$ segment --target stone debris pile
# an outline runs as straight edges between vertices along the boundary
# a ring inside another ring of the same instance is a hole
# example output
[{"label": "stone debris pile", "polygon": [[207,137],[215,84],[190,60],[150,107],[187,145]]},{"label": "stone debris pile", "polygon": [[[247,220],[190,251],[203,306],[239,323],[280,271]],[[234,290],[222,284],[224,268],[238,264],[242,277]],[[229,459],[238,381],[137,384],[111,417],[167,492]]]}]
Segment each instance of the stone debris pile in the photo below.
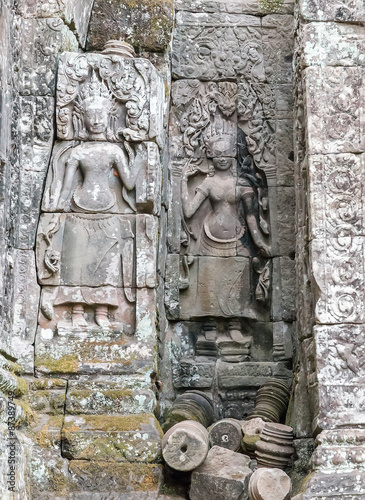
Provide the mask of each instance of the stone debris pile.
[{"label": "stone debris pile", "polygon": [[[279,423],[278,414],[282,419],[284,412],[283,407],[290,390],[282,382],[271,381],[259,390],[254,411],[245,421],[229,418],[222,419],[209,426],[203,424],[202,414],[207,422],[213,407],[207,396],[199,391],[189,391],[178,397],[167,415],[167,430],[162,441],[162,455],[167,465],[174,470],[184,472],[192,471],[189,495],[190,500],[207,500],[207,494],[210,500],[289,500],[291,492],[291,480],[284,470],[289,468],[294,449],[293,444],[293,428]],[[172,426],[173,418],[180,418],[180,422]],[[266,398],[266,415],[261,404]],[[189,415],[190,419],[181,421],[183,414]],[[258,409],[266,419],[257,417]],[[278,418],[276,422],[271,418]]]}]

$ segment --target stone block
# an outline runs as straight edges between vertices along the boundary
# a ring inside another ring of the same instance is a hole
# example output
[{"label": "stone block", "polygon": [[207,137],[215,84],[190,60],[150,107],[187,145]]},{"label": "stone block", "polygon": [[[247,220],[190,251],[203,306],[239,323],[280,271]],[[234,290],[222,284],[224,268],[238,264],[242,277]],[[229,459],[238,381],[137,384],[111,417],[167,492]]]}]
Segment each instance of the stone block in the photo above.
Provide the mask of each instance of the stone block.
[{"label": "stone block", "polygon": [[155,394],[151,389],[151,382],[146,379],[150,377],[143,378],[135,376],[127,377],[120,376],[112,379],[108,378],[92,380],[87,382],[87,388],[85,388],[85,381],[69,381],[66,399],[66,413],[74,415],[85,414],[85,415],[120,414],[127,415],[131,414],[150,413],[154,411],[156,404]]},{"label": "stone block", "polygon": [[224,12],[232,14],[251,14],[256,15],[259,13],[278,13],[282,14],[293,13],[293,0],[284,0],[281,4],[254,0],[247,0],[243,1],[237,0],[217,1],[207,0],[177,0],[175,4],[175,9],[179,11],[200,12],[213,13],[220,12]]},{"label": "stone block", "polygon": [[159,227],[158,219],[151,215],[138,214],[136,217],[136,286],[139,288],[155,288],[157,285],[157,242]]},{"label": "stone block", "polygon": [[111,331],[107,333],[77,330],[73,332],[66,330],[66,334],[52,337],[52,330],[42,327],[37,334],[35,350],[35,367],[37,375],[44,375],[61,376],[67,378],[72,377],[76,374],[83,374],[87,375],[96,374],[100,375],[109,374],[131,374],[135,373],[144,374],[154,372],[154,343],[149,339],[145,342],[141,342],[135,337],[129,337],[118,332]]},{"label": "stone block", "polygon": [[[265,77],[261,41],[261,33],[259,17],[243,15],[219,13],[215,14],[203,13],[190,13],[179,11],[176,16],[176,23],[172,54],[172,67],[173,75],[178,78],[197,78],[201,80],[219,80],[243,75],[247,79],[263,81]],[[229,53],[223,51],[223,47],[229,46]],[[209,47],[205,46],[207,37],[209,38]],[[212,27],[220,28],[212,33]]]},{"label": "stone block", "polygon": [[279,322],[273,322],[273,357],[274,361],[292,360],[293,355],[293,323]]},{"label": "stone block", "polygon": [[309,207],[310,239],[319,238],[330,238],[337,239],[338,243],[331,253],[340,256],[342,247],[345,255],[345,246],[348,238],[355,236],[364,236],[365,214],[364,200],[365,196],[364,188],[365,176],[365,156],[357,154],[330,154],[326,155],[313,155],[309,157],[308,168],[309,172],[309,192],[310,200]]},{"label": "stone block", "polygon": [[361,68],[351,67],[311,67],[304,70],[305,94],[307,109],[307,144],[309,154],[352,153],[364,152],[364,124],[360,115],[360,111],[364,97],[363,92],[363,77]]},{"label": "stone block", "polygon": [[19,58],[15,60],[16,69],[14,67],[15,83],[15,87],[21,95],[46,96],[48,95],[55,96],[56,71],[58,54],[65,50],[74,50],[76,53],[78,49],[78,44],[75,36],[60,18],[53,18],[35,19],[33,18],[25,19],[18,17],[15,24],[14,39]]},{"label": "stone block", "polygon": [[265,75],[267,80],[272,83],[281,84],[290,84],[292,80],[292,62],[294,47],[294,16],[273,14],[262,17],[262,35],[263,53],[265,69]]},{"label": "stone block", "polygon": [[239,500],[247,497],[248,491],[248,484],[252,471],[249,467],[250,459],[244,455],[214,445],[209,452],[205,462],[193,472],[189,494],[190,500],[206,500],[209,491],[209,497],[213,500],[224,500],[228,498],[234,500]]},{"label": "stone block", "polygon": [[172,0],[153,0],[152,2],[145,0],[136,3],[130,2],[126,2],[122,3],[117,0],[113,0],[107,3],[102,0],[96,0],[93,6],[92,14],[88,36],[88,51],[101,50],[105,42],[111,39],[121,39],[140,49],[155,52],[161,52],[167,50],[171,37],[173,25],[174,6]]},{"label": "stone block", "polygon": [[[302,47],[303,53],[301,57],[301,63],[305,66],[317,66],[321,65],[332,66],[363,66],[365,62],[364,50],[365,40],[365,32],[363,27],[352,24],[344,24],[332,22],[321,23],[317,22],[307,23],[301,26]],[[318,52],[318,46],[322,48]]]},{"label": "stone block", "polygon": [[314,239],[310,244],[310,252],[312,263],[313,280],[317,286],[315,315],[318,322],[326,324],[347,323],[364,323],[364,311],[362,305],[364,300],[365,288],[362,264],[365,249],[364,244],[365,240],[363,236],[353,236],[351,227],[347,225],[339,228],[339,233],[337,237],[329,237],[325,239]]},{"label": "stone block", "polygon": [[365,16],[362,0],[341,0],[338,2],[328,2],[325,0],[300,0],[300,13],[304,19],[312,21],[326,21],[349,22],[362,22],[365,20]]},{"label": "stone block", "polygon": [[34,353],[34,342],[37,325],[37,317],[40,292],[40,288],[37,282],[34,257],[34,252],[31,250],[20,250],[14,249],[13,256],[14,296],[13,296],[14,306],[12,316],[12,330],[11,343],[13,348],[17,353],[17,359],[27,373],[33,373]]},{"label": "stone block", "polygon": [[293,498],[293,500],[323,500],[327,499],[332,500],[340,495],[341,500],[361,500],[365,494],[365,473],[360,469],[356,469],[343,472],[337,472],[334,474],[330,474],[323,472],[316,472],[311,474],[305,484],[304,493]]},{"label": "stone block", "polygon": [[52,18],[59,17],[65,20],[66,24],[70,26],[73,30],[82,47],[84,48],[90,19],[93,2],[92,0],[60,0],[43,2],[40,0],[18,0],[17,5],[17,12],[24,18]]},{"label": "stone block", "polygon": [[228,363],[219,361],[217,365],[217,382],[220,389],[229,389],[246,387],[247,388],[258,388],[271,378],[276,378],[284,382],[291,381],[292,374],[284,362],[264,362],[256,363],[252,362],[236,363]]},{"label": "stone block", "polygon": [[63,421],[63,415],[50,416],[48,415],[37,416],[35,423],[27,430],[27,436],[32,440],[31,455],[29,459],[30,485],[30,493],[33,497],[46,492],[52,491],[57,494],[68,494],[72,485],[68,469],[68,461],[61,456],[61,429]]},{"label": "stone block", "polygon": [[281,321],[292,322],[296,317],[296,285],[295,262],[294,260],[288,257],[279,257],[272,259],[273,264],[272,277],[272,311],[271,316],[274,321]]},{"label": "stone block", "polygon": [[[294,125],[292,119],[290,118],[281,119],[276,121],[276,131],[275,135],[276,139],[276,149],[275,153],[276,161],[276,180],[277,186],[294,186],[294,156],[293,133]],[[283,101],[283,106],[289,101],[292,93],[291,85],[289,92],[282,95]],[[285,91],[287,86],[283,84]],[[287,113],[283,110],[282,115]],[[294,106],[291,102],[290,106]],[[277,115],[281,115],[278,112]]]},{"label": "stone block", "polygon": [[205,388],[209,389],[212,385],[215,374],[216,361],[208,358],[199,357],[199,358],[192,357],[194,358],[181,358],[177,364],[173,368],[173,382],[175,388]]},{"label": "stone block", "polygon": [[163,433],[155,417],[147,414],[121,416],[105,415],[66,415],[62,431],[62,454],[70,459],[101,461],[158,463],[161,459],[161,440]]},{"label": "stone block", "polygon": [[129,498],[133,498],[133,494],[137,496],[139,492],[153,492],[157,495],[162,479],[162,466],[152,464],[103,462],[101,461],[71,460],[69,466],[71,475],[80,489],[94,494],[98,492],[105,494],[105,491],[110,491],[122,493],[128,492]]},{"label": "stone block", "polygon": [[311,467],[323,471],[329,471],[338,473],[344,471],[362,467],[365,461],[365,434],[363,429],[347,429],[343,429],[322,431],[316,438],[316,447],[310,461]]},{"label": "stone block", "polygon": [[275,256],[277,255],[292,256],[295,250],[295,196],[294,187],[269,187],[269,199],[272,222],[272,242],[273,252]]}]

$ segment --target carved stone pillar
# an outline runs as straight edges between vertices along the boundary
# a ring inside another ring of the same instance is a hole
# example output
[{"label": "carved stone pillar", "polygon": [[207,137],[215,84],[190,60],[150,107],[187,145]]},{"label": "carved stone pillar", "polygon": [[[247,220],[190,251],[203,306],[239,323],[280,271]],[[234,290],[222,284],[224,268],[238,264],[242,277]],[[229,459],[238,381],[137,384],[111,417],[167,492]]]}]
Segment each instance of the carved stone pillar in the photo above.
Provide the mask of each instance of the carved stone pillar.
[{"label": "carved stone pillar", "polygon": [[[364,124],[363,120],[364,96],[363,63],[358,47],[363,46],[365,29],[356,23],[364,23],[364,9],[358,2],[329,2],[318,0],[312,2],[300,1],[296,67],[297,71],[297,142],[298,228],[299,324],[301,368],[295,393],[293,421],[296,434],[303,442],[313,434],[316,439],[316,447],[311,459],[311,467],[316,471],[305,484],[305,493],[297,497],[304,500],[331,498],[352,499],[365,497],[365,464],[364,429],[365,424],[364,365],[364,228]],[[309,410],[303,416],[302,409],[306,406]],[[304,401],[307,391],[309,404]]]}]

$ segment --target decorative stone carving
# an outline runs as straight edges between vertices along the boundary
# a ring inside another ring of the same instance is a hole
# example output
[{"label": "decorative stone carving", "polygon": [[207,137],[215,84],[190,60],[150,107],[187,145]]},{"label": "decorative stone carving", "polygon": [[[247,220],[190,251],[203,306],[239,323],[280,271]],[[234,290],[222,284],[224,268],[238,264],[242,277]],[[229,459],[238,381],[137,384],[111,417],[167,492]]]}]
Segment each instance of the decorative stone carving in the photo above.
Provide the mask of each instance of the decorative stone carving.
[{"label": "decorative stone carving", "polygon": [[[105,54],[86,54],[66,53],[60,57],[57,90],[57,135],[59,139],[68,140],[92,140],[113,142],[155,140],[161,145],[162,141],[162,118],[163,86],[161,78],[149,61],[142,59],[133,59],[133,54],[131,50],[129,58],[119,56],[105,48]],[[96,116],[99,123],[92,123]]]},{"label": "decorative stone carving", "polygon": [[237,119],[236,115],[237,85],[231,82],[216,82],[203,83],[198,80],[179,80],[172,85],[172,92],[173,106],[171,120],[171,127],[174,132],[172,139],[172,153],[174,158],[213,158],[219,156],[236,157],[237,131],[236,127]]}]

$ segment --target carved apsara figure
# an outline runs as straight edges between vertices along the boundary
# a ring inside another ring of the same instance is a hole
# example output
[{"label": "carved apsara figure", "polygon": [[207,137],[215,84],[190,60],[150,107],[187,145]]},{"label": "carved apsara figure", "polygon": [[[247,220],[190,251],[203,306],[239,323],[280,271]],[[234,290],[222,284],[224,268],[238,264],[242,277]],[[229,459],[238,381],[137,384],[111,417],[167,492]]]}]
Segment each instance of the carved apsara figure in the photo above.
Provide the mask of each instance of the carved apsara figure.
[{"label": "carved apsara figure", "polygon": [[259,253],[264,256],[270,256],[270,250],[259,225],[256,210],[254,189],[248,180],[244,178],[238,179],[234,167],[235,159],[226,157],[213,158],[213,167],[207,176],[197,188],[195,196],[190,200],[188,188],[188,179],[202,171],[193,163],[189,163],[182,176],[182,201],[184,214],[187,219],[192,217],[207,198],[211,202],[212,212],[203,220],[200,238],[201,255],[227,256],[250,255],[249,250],[245,251],[243,242],[244,236],[248,233]]},{"label": "carved apsara figure", "polygon": [[50,225],[48,238],[49,246],[45,254],[45,266],[48,273],[59,272],[60,284],[54,306],[72,302],[72,326],[88,326],[84,317],[84,305],[95,305],[95,322],[102,327],[111,326],[108,317],[108,307],[118,307],[116,287],[123,286],[125,295],[130,302],[134,300],[132,289],[134,244],[134,235],[130,220],[116,213],[130,214],[135,212],[135,206],[131,192],[135,186],[138,169],[133,150],[127,143],[119,144],[107,142],[112,132],[112,117],[113,101],[105,85],[93,75],[90,83],[85,85],[75,112],[74,121],[82,130],[80,135],[87,138],[87,142],[82,142],[75,146],[65,145],[68,150],[68,158],[65,163],[63,175],[60,175],[61,164],[55,158],[53,179],[48,195],[48,205],[54,211],[73,212],[66,216],[63,229],[62,246],[59,257],[52,247],[52,236],[58,230]]}]

